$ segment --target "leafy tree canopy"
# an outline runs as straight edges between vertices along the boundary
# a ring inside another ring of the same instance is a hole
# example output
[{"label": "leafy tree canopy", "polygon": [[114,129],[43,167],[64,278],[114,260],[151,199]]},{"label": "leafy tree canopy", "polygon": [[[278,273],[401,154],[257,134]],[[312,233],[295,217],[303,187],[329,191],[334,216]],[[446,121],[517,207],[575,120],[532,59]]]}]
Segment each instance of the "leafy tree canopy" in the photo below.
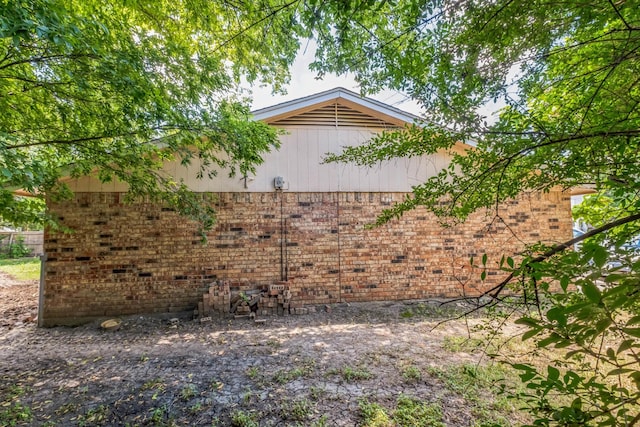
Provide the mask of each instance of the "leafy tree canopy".
[{"label": "leafy tree canopy", "polygon": [[131,197],[144,195],[169,204],[209,226],[213,214],[180,184],[159,173],[161,162],[176,155],[185,163],[198,156],[204,166],[201,174],[215,172],[214,168],[224,167],[245,174],[261,161],[260,154],[277,144],[277,134],[265,125],[251,121],[247,106],[239,102],[236,88],[243,78],[248,82],[267,81],[277,90],[287,79],[287,67],[297,53],[298,41],[289,35],[296,25],[284,11],[294,4],[267,0],[248,2],[190,0],[150,1],[0,0],[0,216],[8,221],[23,223],[40,220],[41,205],[36,201],[12,196],[16,188],[55,198],[68,194],[68,189],[57,180],[62,176],[80,176],[96,171],[103,182],[118,179],[129,184]]},{"label": "leafy tree canopy", "polygon": [[[563,349],[563,357],[545,369],[523,363],[514,363],[527,387],[524,397],[535,416],[535,425],[640,425],[640,265],[638,249],[631,244],[640,232],[640,6],[639,1],[455,1],[390,0],[378,1],[316,2],[309,15],[320,47],[314,68],[322,72],[352,72],[368,93],[387,87],[403,91],[424,106],[425,126],[384,134],[362,147],[350,148],[328,159],[369,165],[398,156],[416,156],[450,148],[458,140],[476,147],[454,157],[451,167],[414,189],[413,195],[381,215],[380,223],[422,204],[446,220],[461,220],[479,208],[491,208],[500,220],[500,203],[523,192],[588,186],[599,192],[577,213],[595,228],[578,239],[555,246],[536,245],[528,248],[521,263],[505,256],[498,264],[505,274],[504,281],[484,295],[499,314],[516,316],[526,329],[522,338],[536,341],[537,347]],[[481,116],[482,107],[493,102],[503,106],[495,121]],[[583,240],[578,251],[567,251],[579,240]],[[482,270],[490,263],[483,257]]]}]

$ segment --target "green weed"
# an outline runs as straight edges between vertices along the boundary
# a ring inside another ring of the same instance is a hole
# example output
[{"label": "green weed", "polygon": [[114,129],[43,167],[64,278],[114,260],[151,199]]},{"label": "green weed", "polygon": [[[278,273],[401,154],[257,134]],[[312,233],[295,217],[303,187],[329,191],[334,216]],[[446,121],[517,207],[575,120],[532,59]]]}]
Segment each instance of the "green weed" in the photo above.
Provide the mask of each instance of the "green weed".
[{"label": "green weed", "polygon": [[341,372],[342,378],[348,382],[352,382],[362,380],[366,380],[371,378],[374,376],[365,368],[358,368],[344,367]]},{"label": "green weed", "polygon": [[287,419],[295,421],[303,421],[308,420],[311,416],[313,412],[313,404],[309,400],[305,399],[296,400],[289,402],[285,402],[282,408],[283,415]]},{"label": "green weed", "polygon": [[198,402],[194,404],[189,408],[189,412],[193,415],[197,414],[202,411],[203,407],[202,403],[200,402]]},{"label": "green weed", "polygon": [[396,402],[396,406],[389,415],[387,410],[377,403],[372,403],[365,399],[359,400],[359,408],[363,420],[362,427],[444,427],[445,425],[442,421],[442,410],[439,404],[435,403],[427,403],[412,397],[401,395]]},{"label": "green weed", "polygon": [[435,318],[452,317],[460,311],[452,306],[448,306],[439,304],[427,303],[420,303],[416,305],[405,309],[400,313],[400,317],[407,319],[410,319],[414,317],[429,318]]},{"label": "green weed", "polygon": [[252,366],[246,370],[246,376],[252,380],[255,380],[259,378],[260,374],[260,371],[258,367],[254,366]]},{"label": "green weed", "polygon": [[158,378],[154,378],[146,382],[142,385],[140,389],[141,391],[150,390],[154,390],[163,391],[166,389],[166,385],[162,379]]},{"label": "green weed", "polygon": [[191,399],[196,396],[197,392],[197,390],[196,386],[192,384],[188,384],[188,385],[182,388],[179,394],[180,399],[184,401],[187,401]]},{"label": "green weed", "polygon": [[296,379],[304,377],[310,374],[314,371],[315,367],[315,361],[311,359],[304,361],[302,365],[294,368],[290,370],[280,370],[275,373],[272,379],[276,382],[280,384],[284,384],[292,381]]},{"label": "green weed", "polygon": [[326,394],[326,390],[324,388],[315,386],[311,386],[309,390],[310,392],[310,396],[314,401],[318,401],[322,396]]},{"label": "green weed", "polygon": [[359,402],[359,408],[363,421],[361,425],[363,427],[391,427],[392,425],[390,418],[383,407],[376,403],[372,403],[365,399],[361,399]]},{"label": "green weed", "polygon": [[401,395],[398,399],[396,408],[392,417],[397,427],[446,427],[442,420],[442,410],[439,404],[435,403],[427,403],[412,397]]},{"label": "green weed", "polygon": [[237,410],[232,413],[231,418],[231,422],[233,427],[259,427],[259,423],[256,419],[256,414],[246,412],[241,410]]},{"label": "green weed", "polygon": [[5,426],[16,426],[16,425],[29,422],[32,420],[32,412],[30,407],[21,403],[18,399],[26,393],[26,389],[16,385],[9,386],[8,392],[5,396],[5,401],[0,403],[0,425]]},{"label": "green weed", "polygon": [[13,402],[8,406],[4,408],[0,411],[0,425],[7,426],[15,426],[19,424],[31,422],[32,418],[32,412],[29,406],[24,405],[19,402]]},{"label": "green weed", "polygon": [[472,338],[461,336],[448,336],[443,339],[443,348],[451,352],[457,353],[458,352],[472,352],[478,350],[483,344],[483,340],[476,338]]},{"label": "green weed", "polygon": [[509,419],[518,419],[522,417],[516,408],[516,402],[499,393],[502,385],[507,384],[511,387],[516,387],[519,383],[516,373],[506,366],[495,364],[484,366],[479,366],[467,364],[443,368],[430,368],[429,372],[441,380],[447,389],[463,397],[470,406],[473,413],[476,417],[478,425],[485,425],[490,422],[491,426],[511,426]]},{"label": "green weed", "polygon": [[326,414],[325,414],[321,416],[321,417],[310,424],[310,427],[327,427],[328,420]]},{"label": "green weed", "polygon": [[151,417],[150,421],[154,427],[171,427],[175,426],[175,423],[171,416],[169,410],[166,405],[160,406],[162,407],[154,408],[151,412]]},{"label": "green weed", "polygon": [[402,377],[408,382],[415,382],[419,381],[422,377],[422,374],[419,368],[413,365],[407,365],[409,366],[405,366],[402,370]]},{"label": "green weed", "polygon": [[78,426],[81,427],[92,425],[91,426],[105,425],[109,411],[108,407],[104,405],[101,405],[97,407],[90,410],[85,414],[78,416]]}]

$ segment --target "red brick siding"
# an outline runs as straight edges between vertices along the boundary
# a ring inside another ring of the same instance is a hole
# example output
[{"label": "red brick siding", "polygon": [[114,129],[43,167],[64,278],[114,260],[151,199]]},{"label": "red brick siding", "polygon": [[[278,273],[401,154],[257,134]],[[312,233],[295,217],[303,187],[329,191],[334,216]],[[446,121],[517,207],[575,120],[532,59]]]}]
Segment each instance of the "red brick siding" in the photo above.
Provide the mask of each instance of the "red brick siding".
[{"label": "red brick siding", "polygon": [[217,226],[209,233],[207,245],[202,244],[195,225],[169,210],[147,203],[125,204],[121,193],[78,193],[72,201],[49,204],[51,212],[59,216],[63,224],[75,231],[69,234],[48,231],[45,236],[46,265],[43,324],[75,323],[95,317],[154,312],[173,312],[193,309],[209,283],[217,279],[231,280],[233,289],[248,289],[279,281],[284,267],[296,301],[306,303],[406,299],[459,296],[463,290],[472,293],[498,282],[502,274],[491,272],[484,284],[479,282],[479,272],[470,272],[469,258],[488,252],[491,266],[505,253],[512,254],[522,247],[522,241],[559,242],[571,237],[570,204],[568,194],[553,193],[524,196],[503,206],[500,213],[506,224],[496,221],[488,228],[491,216],[477,212],[465,224],[443,229],[431,214],[419,208],[399,219],[376,229],[364,229],[381,210],[404,196],[400,193],[239,193],[204,194],[215,204],[218,214]]}]

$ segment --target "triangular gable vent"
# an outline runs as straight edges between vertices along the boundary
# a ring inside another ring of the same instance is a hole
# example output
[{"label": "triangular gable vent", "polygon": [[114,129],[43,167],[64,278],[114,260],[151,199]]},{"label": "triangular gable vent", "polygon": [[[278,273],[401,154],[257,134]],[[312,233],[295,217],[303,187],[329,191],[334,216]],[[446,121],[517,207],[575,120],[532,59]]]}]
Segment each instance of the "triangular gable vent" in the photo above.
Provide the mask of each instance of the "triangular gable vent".
[{"label": "triangular gable vent", "polygon": [[268,121],[269,124],[277,126],[321,126],[344,127],[359,127],[382,128],[398,128],[399,126],[368,114],[361,112],[337,102],[296,115],[287,117],[274,121]]}]

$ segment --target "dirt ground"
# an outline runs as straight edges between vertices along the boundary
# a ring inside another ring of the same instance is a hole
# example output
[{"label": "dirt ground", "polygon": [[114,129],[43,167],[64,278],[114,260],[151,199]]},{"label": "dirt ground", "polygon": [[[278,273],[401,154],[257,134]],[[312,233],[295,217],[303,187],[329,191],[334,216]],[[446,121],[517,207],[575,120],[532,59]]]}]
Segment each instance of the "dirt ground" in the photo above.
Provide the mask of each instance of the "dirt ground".
[{"label": "dirt ground", "polygon": [[102,331],[97,322],[78,327],[36,328],[34,321],[37,303],[37,283],[18,283],[5,275],[0,277],[0,423],[9,420],[17,425],[48,426],[147,426],[225,426],[229,425],[244,426],[355,426],[363,424],[359,404],[363,399],[391,409],[401,394],[441,405],[443,423],[448,426],[476,426],[476,415],[466,400],[446,387],[432,369],[478,361],[478,355],[447,350],[442,346],[446,336],[465,336],[467,328],[463,322],[450,322],[434,330],[434,324],[444,316],[438,305],[399,302],[332,305],[329,310],[319,307],[316,313],[298,316],[268,317],[265,324],[257,324],[247,319],[229,319],[203,323],[182,317],[175,325],[166,318],[150,316],[126,317],[119,331]]}]

